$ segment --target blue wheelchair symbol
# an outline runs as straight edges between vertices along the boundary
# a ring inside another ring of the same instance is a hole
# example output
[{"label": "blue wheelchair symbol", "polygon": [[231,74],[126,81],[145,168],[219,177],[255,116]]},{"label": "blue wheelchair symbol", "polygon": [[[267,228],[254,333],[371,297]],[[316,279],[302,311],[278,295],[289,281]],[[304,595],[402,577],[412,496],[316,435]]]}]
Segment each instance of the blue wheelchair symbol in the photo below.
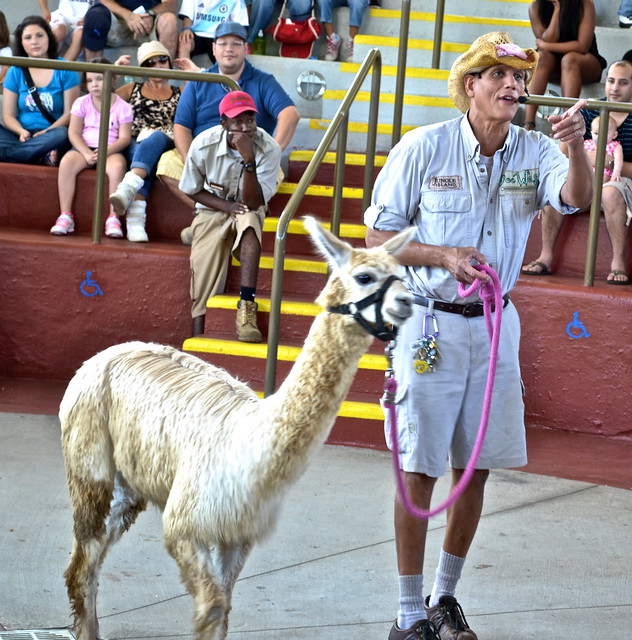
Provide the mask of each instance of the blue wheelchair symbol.
[{"label": "blue wheelchair symbol", "polygon": [[583,323],[578,318],[579,314],[578,310],[573,313],[573,320],[568,324],[566,328],[566,332],[569,337],[573,339],[583,338],[586,337],[590,337],[590,335],[587,331]]},{"label": "blue wheelchair symbol", "polygon": [[86,278],[81,282],[80,287],[80,291],[84,296],[88,297],[92,297],[96,295],[103,295],[103,292],[100,287],[96,281],[92,280],[91,276],[92,272],[90,271],[86,271]]}]

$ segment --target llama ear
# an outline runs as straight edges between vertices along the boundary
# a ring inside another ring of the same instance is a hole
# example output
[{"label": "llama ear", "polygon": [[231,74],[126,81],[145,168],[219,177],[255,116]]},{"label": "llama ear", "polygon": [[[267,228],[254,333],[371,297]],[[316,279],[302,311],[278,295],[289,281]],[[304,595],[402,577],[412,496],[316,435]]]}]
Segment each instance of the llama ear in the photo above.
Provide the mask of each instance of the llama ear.
[{"label": "llama ear", "polygon": [[310,234],[312,240],[320,252],[326,259],[332,268],[339,268],[347,263],[350,254],[352,250],[351,246],[338,238],[326,229],[313,217],[306,215],[303,219],[305,227]]},{"label": "llama ear", "polygon": [[381,245],[381,248],[386,251],[390,255],[395,255],[400,250],[409,242],[413,240],[416,233],[416,227],[411,226],[389,239]]}]

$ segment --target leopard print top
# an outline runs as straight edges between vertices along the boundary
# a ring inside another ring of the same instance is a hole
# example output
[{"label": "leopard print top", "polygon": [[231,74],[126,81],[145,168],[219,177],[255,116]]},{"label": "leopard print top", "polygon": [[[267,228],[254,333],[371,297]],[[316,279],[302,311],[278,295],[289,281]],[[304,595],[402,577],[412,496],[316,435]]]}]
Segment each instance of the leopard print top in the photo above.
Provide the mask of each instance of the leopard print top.
[{"label": "leopard print top", "polygon": [[132,136],[137,137],[142,129],[162,130],[168,133],[172,134],[176,108],[182,91],[179,87],[171,86],[172,96],[165,100],[156,100],[147,98],[141,94],[141,83],[135,83],[131,93],[129,102],[133,108],[134,116],[132,127]]}]

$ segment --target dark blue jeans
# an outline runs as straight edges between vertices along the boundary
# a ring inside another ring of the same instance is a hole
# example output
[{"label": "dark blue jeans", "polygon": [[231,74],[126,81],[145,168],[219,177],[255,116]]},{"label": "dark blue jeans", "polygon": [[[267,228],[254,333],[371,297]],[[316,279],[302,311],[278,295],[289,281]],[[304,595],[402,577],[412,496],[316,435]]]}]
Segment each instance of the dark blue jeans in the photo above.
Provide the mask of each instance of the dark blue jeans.
[{"label": "dark blue jeans", "polygon": [[139,142],[134,140],[127,149],[125,153],[131,168],[141,168],[147,172],[144,184],[138,192],[147,200],[155,178],[155,172],[159,159],[163,153],[174,148],[174,143],[172,139],[162,131],[155,131],[148,137]]},{"label": "dark blue jeans", "polygon": [[32,137],[23,142],[19,142],[18,136],[0,124],[0,162],[9,162],[26,164],[34,162],[52,150],[56,149],[63,153],[69,149],[68,130],[66,127],[56,127],[36,137]]}]

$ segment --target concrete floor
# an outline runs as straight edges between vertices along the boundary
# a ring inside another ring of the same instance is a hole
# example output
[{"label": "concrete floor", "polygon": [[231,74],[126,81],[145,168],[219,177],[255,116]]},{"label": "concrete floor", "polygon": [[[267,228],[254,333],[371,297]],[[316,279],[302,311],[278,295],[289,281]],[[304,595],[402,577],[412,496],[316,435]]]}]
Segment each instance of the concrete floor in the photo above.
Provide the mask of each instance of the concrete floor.
[{"label": "concrete floor", "polygon": [[[632,621],[632,492],[621,489],[515,471],[496,471],[490,478],[484,514],[457,593],[469,622],[481,640],[496,640],[625,638]],[[388,453],[326,445],[288,496],[276,533],[264,544],[254,550],[235,589],[229,638],[267,640],[386,640],[397,606],[395,558],[391,513],[394,482]],[[71,517],[59,440],[59,423],[53,416],[2,413],[0,423],[0,639],[16,637],[10,630],[65,628],[71,620],[62,576],[71,544]],[[100,580],[99,609],[102,636],[110,640],[191,638],[192,603],[180,582],[174,563],[162,546],[160,513],[150,508],[106,558]],[[426,584],[430,588],[444,527],[443,517],[430,522]],[[445,494],[446,480],[438,483],[437,498]]]}]

